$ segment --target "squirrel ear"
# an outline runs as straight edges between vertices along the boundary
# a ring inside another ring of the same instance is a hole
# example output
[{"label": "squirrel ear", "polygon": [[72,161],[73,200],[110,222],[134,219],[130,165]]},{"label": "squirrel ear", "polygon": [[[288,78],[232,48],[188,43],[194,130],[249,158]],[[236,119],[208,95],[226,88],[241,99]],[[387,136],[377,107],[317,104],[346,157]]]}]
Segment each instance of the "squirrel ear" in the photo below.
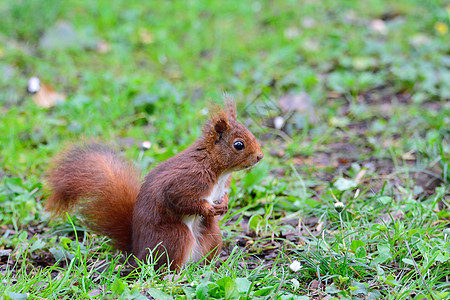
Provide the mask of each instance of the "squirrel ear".
[{"label": "squirrel ear", "polygon": [[224,95],[226,111],[229,118],[233,120],[236,120],[236,105],[234,100],[225,92],[224,91],[223,97]]},{"label": "squirrel ear", "polygon": [[228,121],[224,118],[220,118],[218,119],[217,119],[214,126],[214,130],[220,135],[225,132],[229,128]]}]

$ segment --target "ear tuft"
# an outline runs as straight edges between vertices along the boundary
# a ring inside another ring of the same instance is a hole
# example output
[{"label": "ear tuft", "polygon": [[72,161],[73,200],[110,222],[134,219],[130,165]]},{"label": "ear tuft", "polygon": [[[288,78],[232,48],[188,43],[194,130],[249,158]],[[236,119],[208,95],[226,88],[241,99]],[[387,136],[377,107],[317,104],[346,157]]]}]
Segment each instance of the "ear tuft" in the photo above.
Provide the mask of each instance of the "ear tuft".
[{"label": "ear tuft", "polygon": [[236,110],[236,106],[235,102],[231,96],[230,96],[225,92],[224,91],[223,95],[225,102],[225,104],[226,112],[229,118],[233,120],[236,120],[237,115]]}]

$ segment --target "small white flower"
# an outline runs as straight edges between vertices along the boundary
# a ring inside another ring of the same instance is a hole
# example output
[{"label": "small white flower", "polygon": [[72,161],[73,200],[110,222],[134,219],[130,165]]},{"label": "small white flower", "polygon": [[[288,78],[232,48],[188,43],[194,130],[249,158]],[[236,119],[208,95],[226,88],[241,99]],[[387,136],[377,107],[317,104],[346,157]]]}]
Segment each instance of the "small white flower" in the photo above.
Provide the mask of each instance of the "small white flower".
[{"label": "small white flower", "polygon": [[335,208],[337,212],[342,212],[345,206],[342,202],[338,201],[340,202],[336,202],[334,205]]},{"label": "small white flower", "polygon": [[152,145],[150,141],[143,141],[141,147],[142,145],[143,150],[147,150],[151,148],[151,144]]},{"label": "small white flower", "polygon": [[279,130],[280,129],[282,128],[285,122],[284,118],[280,116],[278,116],[274,118],[274,127]]},{"label": "small white flower", "polygon": [[298,280],[294,278],[292,279],[291,280],[292,285],[295,291],[297,289],[300,287],[300,284]]},{"label": "small white flower", "polygon": [[203,108],[201,111],[202,115],[207,115],[209,112],[208,108]]},{"label": "small white flower", "polygon": [[289,269],[290,267],[291,271],[295,272],[299,271],[302,267],[301,263],[299,261],[295,260],[290,264]]},{"label": "small white flower", "polygon": [[39,78],[35,77],[31,77],[28,82],[28,91],[31,93],[35,93],[39,91],[40,89],[40,82]]}]

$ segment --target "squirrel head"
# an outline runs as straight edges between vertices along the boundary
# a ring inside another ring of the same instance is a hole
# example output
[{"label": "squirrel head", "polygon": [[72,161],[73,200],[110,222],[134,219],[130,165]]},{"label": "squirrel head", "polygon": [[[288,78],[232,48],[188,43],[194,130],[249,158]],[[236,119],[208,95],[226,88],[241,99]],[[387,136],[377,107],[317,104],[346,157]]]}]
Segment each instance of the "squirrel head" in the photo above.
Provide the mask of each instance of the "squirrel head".
[{"label": "squirrel head", "polygon": [[232,172],[249,168],[260,162],[264,156],[257,141],[251,132],[243,125],[236,121],[236,109],[235,102],[225,95],[226,100],[225,105],[225,109],[218,107],[213,107],[210,120],[206,123],[203,129],[203,136],[200,147],[206,150],[218,173]]}]

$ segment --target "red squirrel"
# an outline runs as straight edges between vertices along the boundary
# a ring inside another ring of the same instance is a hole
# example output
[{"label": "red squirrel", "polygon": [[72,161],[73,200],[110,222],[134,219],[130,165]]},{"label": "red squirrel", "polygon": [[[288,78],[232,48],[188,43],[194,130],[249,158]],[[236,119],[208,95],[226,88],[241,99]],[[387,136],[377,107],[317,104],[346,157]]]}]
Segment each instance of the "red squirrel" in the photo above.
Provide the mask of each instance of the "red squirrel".
[{"label": "red squirrel", "polygon": [[161,163],[146,175],[144,182],[141,187],[139,172],[107,146],[95,143],[74,146],[57,158],[48,173],[47,182],[52,193],[46,203],[46,209],[57,215],[76,209],[84,218],[88,228],[111,238],[117,248],[140,259],[146,259],[151,251],[157,268],[167,264],[172,270],[181,268],[186,262],[197,262],[206,257],[207,263],[222,250],[222,238],[217,217],[228,211],[228,198],[227,191],[230,185],[232,172],[250,168],[262,160],[263,154],[258,143],[252,133],[243,125],[236,121],[236,109],[234,101],[227,99],[225,109],[219,108],[211,116],[204,126],[202,136],[185,150]]}]

